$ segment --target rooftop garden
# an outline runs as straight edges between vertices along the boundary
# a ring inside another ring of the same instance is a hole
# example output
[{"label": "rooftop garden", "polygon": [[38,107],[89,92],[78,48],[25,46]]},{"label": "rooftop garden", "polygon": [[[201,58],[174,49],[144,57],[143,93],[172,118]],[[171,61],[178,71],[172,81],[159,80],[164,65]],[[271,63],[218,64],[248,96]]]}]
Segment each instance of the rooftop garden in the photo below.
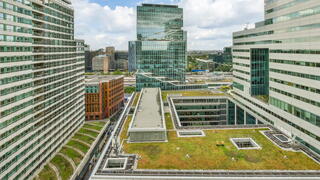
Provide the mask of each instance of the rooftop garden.
[{"label": "rooftop garden", "polygon": [[35,179],[40,180],[59,180],[57,179],[68,180],[72,176],[78,165],[79,165],[86,154],[89,151],[90,147],[95,140],[95,138],[100,134],[96,131],[101,131],[106,123],[106,122],[102,121],[97,122],[85,122],[84,124],[78,131],[62,148],[53,158],[48,164],[44,166],[44,167]]},{"label": "rooftop garden", "polygon": [[171,94],[181,94],[183,96],[213,96],[224,95],[224,93],[223,92],[219,93],[214,92],[206,90],[196,90],[192,91],[162,91],[162,97],[163,101],[166,101],[168,95]]},{"label": "rooftop garden", "polygon": [[[267,129],[230,129],[226,130],[205,130],[206,137],[178,138],[175,131],[168,131],[168,143],[124,143],[123,147],[125,152],[131,154],[137,154],[142,157],[138,162],[138,169],[181,169],[188,170],[192,169],[203,170],[213,170],[217,169],[232,170],[320,170],[320,165],[301,152],[286,151],[275,145],[260,132]],[[263,149],[247,150],[239,150],[231,143],[230,138],[253,138]],[[132,119],[130,115],[126,121],[120,139],[128,139],[127,134],[128,127]],[[169,113],[165,113],[167,129],[173,130],[172,120]]]}]

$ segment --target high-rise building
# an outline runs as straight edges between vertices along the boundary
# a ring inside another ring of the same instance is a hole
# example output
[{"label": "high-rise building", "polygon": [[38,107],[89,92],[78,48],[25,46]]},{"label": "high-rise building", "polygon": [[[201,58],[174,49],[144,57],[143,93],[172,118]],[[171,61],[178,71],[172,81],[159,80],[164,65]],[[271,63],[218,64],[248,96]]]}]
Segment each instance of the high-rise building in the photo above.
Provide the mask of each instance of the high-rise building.
[{"label": "high-rise building", "polygon": [[137,89],[140,90],[145,87],[161,87],[162,89],[166,89],[166,81],[185,82],[186,60],[186,45],[187,47],[186,32],[182,30],[183,24],[183,9],[173,5],[164,5],[145,4],[137,7],[137,41],[135,42],[136,48],[136,67],[138,71],[137,80]]},{"label": "high-rise building", "polygon": [[70,0],[0,0],[0,7],[0,122],[0,179],[30,179],[55,153],[61,146],[82,124],[85,118],[84,99],[84,72],[83,41],[75,42],[74,37],[74,14]]},{"label": "high-rise building", "polygon": [[247,105],[247,108],[254,109],[259,116],[266,120],[266,123],[270,123],[314,151],[320,154],[320,73],[319,69],[320,65],[320,50],[319,46],[320,40],[320,0],[265,0],[265,20],[256,24],[256,28],[252,29],[247,29],[233,34],[233,44],[234,94],[235,98],[241,103]]}]

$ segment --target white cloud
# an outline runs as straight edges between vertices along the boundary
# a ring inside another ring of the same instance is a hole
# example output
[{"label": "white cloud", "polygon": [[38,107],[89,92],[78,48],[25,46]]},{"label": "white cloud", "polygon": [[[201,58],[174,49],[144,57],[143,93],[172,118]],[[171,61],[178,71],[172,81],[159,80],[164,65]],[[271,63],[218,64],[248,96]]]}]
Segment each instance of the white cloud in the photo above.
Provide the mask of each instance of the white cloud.
[{"label": "white cloud", "polygon": [[[246,23],[251,23],[262,20],[263,16],[263,0],[182,0],[177,4],[184,9],[184,14],[185,28],[188,32],[188,49],[221,49],[225,46],[230,46],[232,42],[232,32],[241,30]],[[136,16],[135,7],[130,7],[118,6],[113,9],[107,6],[102,6],[95,3],[89,3],[88,0],[72,0],[75,11],[75,19],[76,37],[83,39],[94,49],[112,45],[119,49],[127,49],[129,40],[135,40],[135,32]],[[144,0],[148,1],[161,3],[161,0]],[[172,2],[177,2],[177,0],[172,0]]]}]

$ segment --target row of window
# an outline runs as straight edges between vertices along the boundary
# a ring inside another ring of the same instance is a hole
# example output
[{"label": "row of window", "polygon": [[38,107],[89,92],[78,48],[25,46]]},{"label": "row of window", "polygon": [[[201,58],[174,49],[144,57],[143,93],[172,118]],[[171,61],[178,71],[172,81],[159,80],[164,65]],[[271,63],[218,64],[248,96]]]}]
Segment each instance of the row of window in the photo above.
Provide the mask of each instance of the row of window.
[{"label": "row of window", "polygon": [[[9,56],[2,56],[4,57],[0,57],[0,63],[10,63],[14,62],[29,61],[33,61],[33,56],[13,56],[7,57]],[[1,46],[0,48],[1,50]],[[20,48],[22,48],[21,46]]]},{"label": "row of window", "polygon": [[320,81],[320,76],[307,74],[294,72],[290,71],[275,69],[270,69],[271,72],[282,73],[280,74],[285,74],[298,77],[303,78],[315,80]]},{"label": "row of window", "polygon": [[32,20],[30,19],[28,19],[21,17],[14,16],[9,14],[1,13],[0,14],[0,20],[6,20],[8,21],[20,23],[32,25]]},{"label": "row of window", "polygon": [[235,65],[246,67],[251,67],[249,66],[251,65],[242,63],[234,62],[232,63]]},{"label": "row of window", "polygon": [[3,8],[4,9],[13,11],[19,13],[30,16],[32,15],[32,12],[31,11],[21,7],[8,3],[4,2],[0,2],[0,8]]},{"label": "row of window", "polygon": [[11,83],[20,81],[29,79],[33,78],[33,74],[31,73],[29,74],[25,74],[17,76],[10,77],[6,78],[0,79],[0,85],[8,84]]},{"label": "row of window", "polygon": [[315,29],[320,28],[320,23],[314,23],[316,24],[311,24],[299,26],[292,27],[281,29],[274,30],[270,31],[266,31],[262,32],[254,33],[243,35],[235,36],[234,39],[247,38],[261,36],[273,34],[284,33],[300,31],[312,29]]},{"label": "row of window", "polygon": [[289,97],[291,97],[304,102],[310,104],[314,105],[315,106],[320,107],[320,102],[319,102],[305,98],[291,93],[284,91],[281,90],[276,88],[270,87],[270,91],[271,90],[278,93],[285,95]]},{"label": "row of window", "polygon": [[33,30],[32,32],[32,29],[26,28],[27,27],[16,26],[4,24],[0,24],[0,31],[15,32],[23,33],[32,34]]},{"label": "row of window", "polygon": [[250,58],[249,57],[241,56],[233,56],[233,58],[242,59],[249,60]]},{"label": "row of window", "polygon": [[315,93],[316,93],[320,94],[320,89],[310,87],[298,84],[297,84],[290,82],[277,79],[271,78],[270,77],[270,81],[271,81],[282,84],[293,87],[308,91]]},{"label": "row of window", "polygon": [[33,48],[29,46],[0,46],[0,52],[32,52],[33,50]]},{"label": "row of window", "polygon": [[2,106],[6,106],[10,104],[14,103],[23,99],[30,97],[34,95],[33,91],[29,91],[31,92],[24,93],[13,97],[8,99],[6,99],[2,101],[0,101],[0,105]]},{"label": "row of window", "polygon": [[233,83],[233,87],[238,89],[242,91],[244,91],[244,85],[243,85],[240,83],[234,81]]},{"label": "row of window", "polygon": [[270,104],[275,106],[276,107],[293,115],[310,123],[319,127],[320,127],[320,116],[318,116],[312,113],[299,108],[294,106],[290,104],[280,100],[273,97],[270,97],[269,102]]},{"label": "row of window", "polygon": [[14,113],[28,107],[32,107],[30,106],[33,105],[34,101],[33,103],[33,100],[29,100],[31,101],[28,101],[19,105],[16,106],[12,108],[1,112],[1,117],[4,117]]},{"label": "row of window", "polygon": [[248,82],[249,82],[251,81],[247,79],[236,75],[233,75],[233,77],[234,77],[241,80]]},{"label": "row of window", "polygon": [[308,49],[285,49],[287,50],[283,49],[274,49],[269,51],[271,52],[269,53],[278,53],[293,54],[320,54],[320,50],[318,50],[312,49],[314,50]]},{"label": "row of window", "polygon": [[255,41],[248,42],[244,42],[234,43],[234,45],[239,45],[237,46],[244,45],[254,45],[269,44],[273,44],[290,43],[296,43],[313,42],[319,42],[320,40],[320,36],[315,36],[311,37],[307,37],[291,38],[287,39],[273,40]]},{"label": "row of window", "polygon": [[286,60],[274,59],[270,59],[270,62],[285,64],[297,65],[302,66],[316,67],[320,67],[320,63],[312,62],[294,61],[296,60]]},{"label": "row of window", "polygon": [[31,70],[33,69],[33,65],[22,65],[20,66],[16,66],[8,67],[0,68],[0,74],[3,74],[17,72],[22,71]]},{"label": "row of window", "polygon": [[265,23],[266,25],[278,23],[287,21],[299,18],[310,16],[318,14],[320,14],[320,6],[316,6],[316,7],[306,9],[295,12],[285,15],[265,20]]},{"label": "row of window", "polygon": [[17,36],[3,35],[0,34],[0,41],[13,42],[25,42],[32,43],[32,38],[30,37]]},{"label": "row of window", "polygon": [[233,71],[244,74],[249,75],[250,75],[250,72],[245,71],[237,69],[233,69]]},{"label": "row of window", "polygon": [[308,1],[310,0],[294,0],[294,1],[278,6],[267,10],[266,12],[267,14],[271,13],[284,9],[292,7],[300,3],[303,3]]},{"label": "row of window", "polygon": [[31,82],[29,83],[23,84],[16,86],[8,88],[2,88],[0,92],[0,96],[2,96],[12,93],[20,91],[26,89],[33,87],[33,83]]}]

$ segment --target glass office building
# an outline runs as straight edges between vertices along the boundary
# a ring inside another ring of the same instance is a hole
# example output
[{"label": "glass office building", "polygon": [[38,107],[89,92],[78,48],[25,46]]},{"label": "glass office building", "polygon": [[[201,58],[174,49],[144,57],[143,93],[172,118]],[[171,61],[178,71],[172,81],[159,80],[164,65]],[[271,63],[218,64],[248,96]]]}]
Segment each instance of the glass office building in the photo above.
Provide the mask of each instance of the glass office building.
[{"label": "glass office building", "polygon": [[61,146],[82,124],[85,116],[84,103],[84,41],[74,39],[74,13],[69,0],[0,0],[0,133],[0,179],[31,179],[34,175],[56,152]]},{"label": "glass office building", "polygon": [[265,123],[271,124],[284,132],[307,147],[320,154],[320,60],[320,49],[319,45],[320,41],[320,0],[265,0],[265,20],[256,24],[255,28],[233,33],[233,53],[234,97],[241,103],[246,105],[246,110],[255,111]]},{"label": "glass office building", "polygon": [[135,41],[135,47],[134,51],[136,64],[136,68],[138,72],[137,77],[137,90],[140,90],[145,87],[161,87],[161,89],[174,89],[175,84],[185,83],[187,37],[186,39],[186,32],[182,30],[183,24],[183,10],[177,6],[165,5],[144,4],[137,7],[137,41]]}]

